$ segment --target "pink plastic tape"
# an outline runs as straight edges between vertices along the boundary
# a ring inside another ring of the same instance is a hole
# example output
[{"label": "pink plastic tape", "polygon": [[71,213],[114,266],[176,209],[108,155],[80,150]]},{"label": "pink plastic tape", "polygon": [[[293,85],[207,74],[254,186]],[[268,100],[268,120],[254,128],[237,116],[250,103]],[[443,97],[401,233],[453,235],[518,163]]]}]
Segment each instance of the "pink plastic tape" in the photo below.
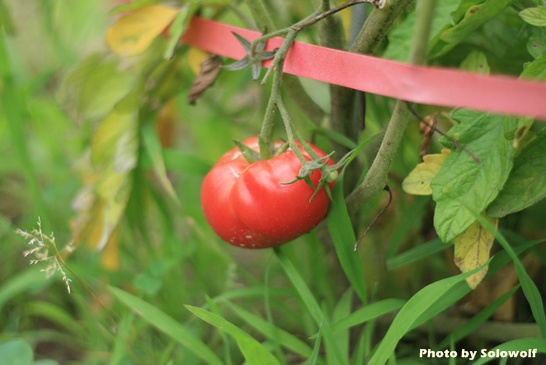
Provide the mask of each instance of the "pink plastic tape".
[{"label": "pink plastic tape", "polygon": [[[284,72],[298,76],[338,85],[366,92],[418,103],[442,106],[466,108],[495,113],[531,117],[546,120],[546,83],[524,80],[506,76],[488,76],[455,70],[432,67],[415,66],[379,58],[326,48],[299,42],[295,42],[287,55],[284,66]],[[182,42],[222,56],[239,60],[245,56],[245,51],[232,33],[235,32],[249,40],[257,39],[261,34],[257,32],[201,18],[194,18],[188,30],[182,38]],[[282,44],[283,38],[272,38],[267,45],[267,49],[275,49]],[[271,63],[265,62],[266,67]]]}]

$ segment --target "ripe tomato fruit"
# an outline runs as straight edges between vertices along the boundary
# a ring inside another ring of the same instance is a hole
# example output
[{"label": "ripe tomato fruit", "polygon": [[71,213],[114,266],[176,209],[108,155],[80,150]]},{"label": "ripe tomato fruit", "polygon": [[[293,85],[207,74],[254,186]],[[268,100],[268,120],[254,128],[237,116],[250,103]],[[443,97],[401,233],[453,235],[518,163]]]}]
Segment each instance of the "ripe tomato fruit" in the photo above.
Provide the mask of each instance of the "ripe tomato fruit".
[{"label": "ripe tomato fruit", "polygon": [[[294,180],[303,166],[293,150],[289,149],[267,160],[250,163],[244,158],[239,148],[233,148],[221,157],[204,179],[201,192],[201,202],[206,219],[218,236],[230,244],[246,248],[264,248],[277,246],[293,239],[311,230],[326,216],[330,201],[327,193],[323,186],[310,203],[310,200],[315,190],[302,179],[290,184],[282,184]],[[251,137],[242,143],[258,152],[258,137]],[[321,175],[320,170],[316,170],[309,176],[314,186],[318,186]],[[314,152],[320,157],[326,156],[325,152],[310,144]],[[300,150],[306,159],[313,160],[302,148]],[[276,148],[280,146],[281,142],[275,142]],[[328,164],[333,166],[334,162],[329,159]]]}]

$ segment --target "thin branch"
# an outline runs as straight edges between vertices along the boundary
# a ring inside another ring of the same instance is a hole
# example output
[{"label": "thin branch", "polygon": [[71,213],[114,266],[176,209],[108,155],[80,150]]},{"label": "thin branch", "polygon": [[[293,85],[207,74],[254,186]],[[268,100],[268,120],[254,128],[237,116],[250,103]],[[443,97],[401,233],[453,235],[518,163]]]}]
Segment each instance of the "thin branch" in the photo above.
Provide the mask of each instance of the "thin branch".
[{"label": "thin branch", "polygon": [[386,0],[353,0],[341,5],[335,7],[323,12],[320,14],[304,22],[291,26],[290,28],[296,31],[302,30],[306,27],[314,24],[320,21],[325,18],[330,16],[340,11],[355,5],[367,3],[371,3],[379,9],[382,9],[385,5]]},{"label": "thin branch", "polygon": [[464,151],[468,154],[479,164],[480,162],[479,158],[473,153],[464,145],[436,127],[432,125],[422,116],[414,109],[410,102],[406,102],[406,106],[413,116],[414,116],[420,121],[426,124],[434,130],[435,132],[449,140],[453,147]]},{"label": "thin branch", "polygon": [[354,251],[355,253],[358,249],[359,245],[361,242],[366,236],[369,231],[375,224],[384,213],[385,213],[392,202],[393,196],[392,192],[388,186],[387,184],[384,189],[384,190],[388,192],[389,196],[388,202],[387,203],[375,217],[371,223],[368,226],[364,232],[356,242],[354,246]]}]

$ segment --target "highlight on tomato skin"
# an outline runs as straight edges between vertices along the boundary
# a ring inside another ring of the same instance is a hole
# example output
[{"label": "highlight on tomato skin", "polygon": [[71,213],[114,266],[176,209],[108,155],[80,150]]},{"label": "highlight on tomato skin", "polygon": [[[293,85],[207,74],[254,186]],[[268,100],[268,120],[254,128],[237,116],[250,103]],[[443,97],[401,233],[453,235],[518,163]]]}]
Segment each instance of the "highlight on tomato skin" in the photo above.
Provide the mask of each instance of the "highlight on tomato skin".
[{"label": "highlight on tomato skin", "polygon": [[[331,200],[323,186],[310,202],[314,189],[302,179],[290,184],[285,184],[294,180],[299,173],[302,165],[294,151],[289,149],[267,160],[250,163],[245,159],[239,148],[235,147],[224,154],[207,174],[202,184],[201,195],[202,208],[209,224],[217,235],[227,243],[240,247],[253,249],[274,247],[292,240],[310,231],[325,218]],[[251,137],[242,143],[258,152],[258,137]],[[310,176],[313,186],[318,187],[322,171],[316,170]],[[314,145],[308,144],[320,158],[328,155]],[[312,160],[308,153],[300,149],[306,159]],[[275,142],[275,147],[279,148],[282,142]],[[332,160],[328,159],[328,165],[335,165]]]}]

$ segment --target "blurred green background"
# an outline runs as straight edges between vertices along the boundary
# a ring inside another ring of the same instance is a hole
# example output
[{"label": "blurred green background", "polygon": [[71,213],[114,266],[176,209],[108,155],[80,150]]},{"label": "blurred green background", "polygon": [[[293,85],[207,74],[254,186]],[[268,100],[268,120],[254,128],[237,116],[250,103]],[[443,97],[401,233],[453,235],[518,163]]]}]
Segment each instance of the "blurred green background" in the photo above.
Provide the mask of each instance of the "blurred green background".
[{"label": "blurred green background", "polygon": [[[258,133],[270,88],[251,80],[250,71],[222,72],[213,87],[193,106],[186,99],[195,75],[189,50],[181,46],[174,61],[152,68],[149,108],[140,112],[139,124],[133,131],[137,145],[119,143],[125,131],[105,128],[103,122],[126,93],[137,88],[139,78],[164,44],[159,40],[145,56],[127,59],[110,54],[103,37],[114,19],[111,0],[52,0],[30,1],[0,0],[1,27],[0,48],[0,281],[0,353],[23,364],[137,364],[206,364],[188,339],[200,339],[226,364],[244,364],[239,341],[214,328],[224,324],[217,319],[213,327],[192,315],[185,305],[202,307],[258,338],[281,364],[315,363],[332,365],[320,344],[321,330],[315,321],[318,312],[333,323],[356,313],[361,306],[350,289],[333,247],[329,243],[326,224],[283,248],[278,256],[271,250],[240,250],[220,241],[204,221],[199,198],[201,181],[214,162],[238,140]],[[431,198],[409,196],[401,191],[401,181],[419,161],[419,123],[411,123],[391,172],[393,203],[361,245],[361,256],[370,302],[386,301],[357,318],[325,346],[339,345],[341,359],[356,365],[369,356],[393,319],[382,316],[400,308],[403,302],[426,285],[458,273],[449,247],[434,239]],[[511,298],[501,296],[518,282],[514,270],[505,263],[496,266],[502,275],[449,310],[466,320],[489,307],[483,321],[468,324],[461,338],[476,348],[489,348],[514,338],[539,336],[529,306],[519,291]],[[478,47],[488,54],[493,70],[518,75],[524,62],[531,58],[519,33],[512,32],[512,42],[501,50],[512,57],[505,59],[499,48],[481,42],[493,28],[495,36],[521,26],[509,12],[475,34],[455,51],[434,60],[442,66],[459,65],[462,56]],[[429,364],[429,360],[419,359],[416,348],[436,345],[459,326],[439,314],[440,324],[412,332],[400,345],[392,364]],[[515,243],[525,244],[545,236],[543,220],[546,205],[542,202],[501,223]],[[107,172],[91,168],[90,159],[119,158],[126,164],[137,158],[137,167],[114,184],[105,186],[113,195],[98,204],[91,191]],[[361,141],[379,132],[390,116],[393,100],[367,95],[366,128],[359,137]],[[23,252],[34,247],[17,230],[28,232],[39,229],[38,220],[44,235],[55,238],[57,253],[49,241],[50,259],[32,265]],[[329,152],[333,145],[290,100],[286,100],[299,131]],[[287,25],[312,12],[313,2],[281,2],[278,17]],[[535,243],[532,255],[522,259],[532,278],[544,278],[545,249]],[[496,313],[507,327],[469,340],[470,336],[506,300],[505,312]],[[358,232],[363,232],[388,198],[383,195],[365,206],[358,219]],[[329,86],[303,79],[304,88],[318,104],[328,110]],[[106,250],[100,253],[89,245],[109,223],[113,233]],[[115,219],[104,215],[102,203],[123,207],[117,198],[125,193],[127,208]],[[469,292],[463,281],[444,298],[452,304]],[[388,48],[385,54],[391,58],[402,58],[407,49]],[[221,19],[244,26],[242,18],[229,11]],[[360,161],[363,167],[378,147],[373,141]],[[317,32],[305,31],[300,39],[316,42]],[[72,280],[69,294],[60,269]],[[140,100],[129,100],[126,105],[137,111]],[[97,138],[101,127],[113,135]],[[404,35],[403,22],[392,38]],[[66,245],[77,249],[64,257]],[[248,19],[250,12],[235,2]],[[544,294],[544,283],[537,281],[540,293]],[[119,151],[110,151],[112,145],[121,146]],[[41,272],[53,263],[53,270]],[[175,190],[169,193],[168,180]],[[82,221],[91,225],[82,230]]]}]

